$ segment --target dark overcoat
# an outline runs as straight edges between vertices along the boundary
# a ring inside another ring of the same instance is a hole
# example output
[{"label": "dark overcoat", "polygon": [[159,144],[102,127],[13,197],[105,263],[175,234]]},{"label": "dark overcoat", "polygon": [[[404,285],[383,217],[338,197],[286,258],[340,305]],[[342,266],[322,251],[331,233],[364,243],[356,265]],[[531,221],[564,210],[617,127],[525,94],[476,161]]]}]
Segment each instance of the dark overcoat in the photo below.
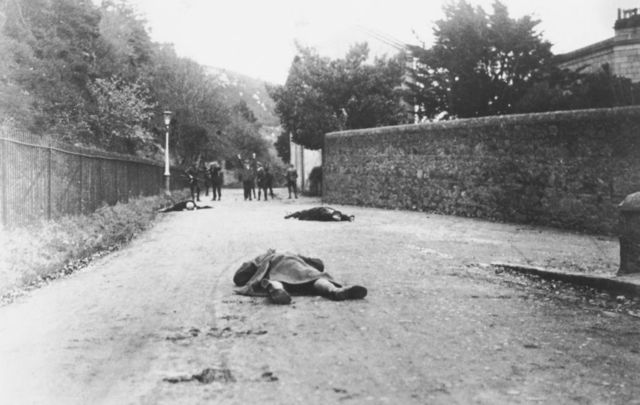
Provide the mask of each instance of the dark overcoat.
[{"label": "dark overcoat", "polygon": [[324,272],[324,265],[320,259],[307,257],[289,252],[279,253],[270,248],[267,252],[256,257],[251,261],[243,263],[234,276],[234,283],[239,286],[236,292],[243,295],[253,295],[263,296],[268,295],[261,285],[262,280],[267,279],[293,285],[300,285],[312,282],[322,278],[326,279],[338,287],[342,287],[330,275]]}]

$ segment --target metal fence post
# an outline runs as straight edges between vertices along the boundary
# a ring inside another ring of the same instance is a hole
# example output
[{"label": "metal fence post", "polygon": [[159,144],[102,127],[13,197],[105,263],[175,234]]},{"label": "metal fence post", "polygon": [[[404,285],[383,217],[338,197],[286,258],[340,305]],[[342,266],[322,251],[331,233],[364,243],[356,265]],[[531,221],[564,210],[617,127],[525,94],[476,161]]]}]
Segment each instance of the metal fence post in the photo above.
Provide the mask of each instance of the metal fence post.
[{"label": "metal fence post", "polygon": [[47,177],[47,219],[51,220],[52,216],[52,187],[51,189],[52,181],[52,149],[50,144],[48,148]]},{"label": "metal fence post", "polygon": [[78,156],[79,162],[79,213],[81,214],[83,211],[83,161],[82,156]]},{"label": "metal fence post", "polygon": [[116,164],[112,164],[113,169],[114,187],[114,196],[115,204],[119,203],[118,183],[118,165]]},{"label": "metal fence post", "polygon": [[8,226],[7,213],[8,209],[7,204],[7,167],[6,169],[7,154],[6,150],[7,148],[6,141],[0,139],[0,156],[2,175],[1,173],[2,191],[2,224],[4,227]]}]

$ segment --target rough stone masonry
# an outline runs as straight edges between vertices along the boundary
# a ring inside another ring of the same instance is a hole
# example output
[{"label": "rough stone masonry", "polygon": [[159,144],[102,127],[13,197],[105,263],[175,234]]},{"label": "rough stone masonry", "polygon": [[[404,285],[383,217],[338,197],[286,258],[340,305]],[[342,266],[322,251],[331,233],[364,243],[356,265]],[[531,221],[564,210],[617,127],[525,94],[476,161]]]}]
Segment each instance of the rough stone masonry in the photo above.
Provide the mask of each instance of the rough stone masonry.
[{"label": "rough stone masonry", "polygon": [[378,128],[330,133],[326,135],[323,160],[324,182],[323,198],[326,202],[380,207],[429,211],[455,215],[551,226],[594,233],[615,234],[618,220],[617,205],[629,194],[640,190],[640,107],[611,108],[465,119],[443,122]]}]

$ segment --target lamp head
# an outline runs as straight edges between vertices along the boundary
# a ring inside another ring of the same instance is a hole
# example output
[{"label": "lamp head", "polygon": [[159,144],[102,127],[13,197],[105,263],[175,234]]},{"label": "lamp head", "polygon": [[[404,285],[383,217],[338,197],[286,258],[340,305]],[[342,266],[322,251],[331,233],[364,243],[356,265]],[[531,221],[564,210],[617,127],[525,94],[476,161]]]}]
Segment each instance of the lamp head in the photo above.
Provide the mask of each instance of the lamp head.
[{"label": "lamp head", "polygon": [[167,110],[168,111],[164,111],[163,114],[165,126],[169,126],[171,122],[171,118],[172,112]]}]

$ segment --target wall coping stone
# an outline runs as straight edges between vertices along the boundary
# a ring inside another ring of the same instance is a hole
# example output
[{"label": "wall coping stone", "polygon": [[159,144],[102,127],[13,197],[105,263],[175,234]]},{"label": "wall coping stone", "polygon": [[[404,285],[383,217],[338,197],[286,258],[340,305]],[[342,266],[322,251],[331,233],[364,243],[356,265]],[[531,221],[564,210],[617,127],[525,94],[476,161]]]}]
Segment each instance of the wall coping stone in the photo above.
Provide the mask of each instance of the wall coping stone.
[{"label": "wall coping stone", "polygon": [[388,126],[332,132],[326,134],[325,138],[344,138],[361,136],[406,133],[423,133],[430,130],[487,127],[493,126],[500,127],[512,125],[523,125],[531,123],[546,123],[551,124],[569,121],[581,120],[586,121],[600,121],[607,118],[640,117],[640,106],[621,107],[598,109],[588,109],[525,114],[516,114],[459,119],[445,121],[394,126]]}]

